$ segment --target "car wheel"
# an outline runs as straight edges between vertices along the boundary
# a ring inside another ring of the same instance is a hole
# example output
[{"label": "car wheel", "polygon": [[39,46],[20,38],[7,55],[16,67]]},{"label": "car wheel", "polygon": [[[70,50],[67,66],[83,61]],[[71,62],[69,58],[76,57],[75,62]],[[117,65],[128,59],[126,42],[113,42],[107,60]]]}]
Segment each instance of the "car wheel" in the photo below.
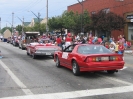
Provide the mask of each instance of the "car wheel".
[{"label": "car wheel", "polygon": [[29,56],[30,55],[27,51],[27,55]]},{"label": "car wheel", "polygon": [[107,73],[110,74],[114,74],[115,72],[115,70],[107,70]]},{"label": "car wheel", "polygon": [[80,75],[80,70],[78,65],[76,61],[73,61],[72,64],[72,70],[74,75],[76,76]]},{"label": "car wheel", "polygon": [[54,59],[54,55],[52,55],[53,60]]},{"label": "car wheel", "polygon": [[24,49],[24,47],[20,47],[22,48],[23,51]]},{"label": "car wheel", "polygon": [[58,56],[56,56],[56,67],[59,67],[57,68],[61,67],[60,64],[60,62]]},{"label": "car wheel", "polygon": [[33,54],[32,53],[32,58],[35,59],[37,58],[37,56]]},{"label": "car wheel", "polygon": [[19,49],[21,49],[20,45],[19,44]]}]

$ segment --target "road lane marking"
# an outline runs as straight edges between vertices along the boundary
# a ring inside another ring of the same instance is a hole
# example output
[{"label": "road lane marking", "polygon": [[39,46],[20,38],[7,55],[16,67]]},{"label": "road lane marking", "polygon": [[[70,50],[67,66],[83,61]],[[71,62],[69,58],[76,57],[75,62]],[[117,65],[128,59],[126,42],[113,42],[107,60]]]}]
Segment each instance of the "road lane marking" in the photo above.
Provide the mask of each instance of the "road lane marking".
[{"label": "road lane marking", "polygon": [[107,77],[103,75],[99,74],[97,74],[97,75],[102,77],[106,79],[107,79],[120,83],[127,85],[133,85],[133,83],[128,82],[118,79],[111,77]]},{"label": "road lane marking", "polygon": [[127,68],[125,65],[122,69],[119,70],[123,70]]},{"label": "road lane marking", "polygon": [[22,90],[26,95],[32,95],[33,93],[25,86],[27,85],[24,85],[12,71],[0,60],[0,65],[6,70],[4,71],[8,71],[7,72],[13,80]]},{"label": "road lane marking", "polygon": [[133,64],[127,64],[126,62],[125,66],[133,66]]},{"label": "road lane marking", "polygon": [[80,98],[92,96],[103,95],[116,94],[120,93],[133,92],[133,85],[130,86],[117,87],[109,88],[98,89],[84,90],[77,91],[65,92],[57,93],[41,94],[35,95],[19,96],[14,97],[0,98],[1,99],[64,99],[77,98],[82,97]]}]

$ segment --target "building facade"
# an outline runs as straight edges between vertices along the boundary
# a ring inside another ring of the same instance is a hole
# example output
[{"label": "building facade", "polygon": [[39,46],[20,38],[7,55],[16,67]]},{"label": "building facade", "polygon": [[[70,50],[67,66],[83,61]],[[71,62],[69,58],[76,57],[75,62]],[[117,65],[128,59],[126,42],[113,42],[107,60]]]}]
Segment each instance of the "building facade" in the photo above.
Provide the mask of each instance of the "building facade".
[{"label": "building facade", "polygon": [[126,39],[127,40],[132,42],[133,45],[133,0],[84,0],[83,2],[79,3],[78,4],[78,0],[76,4],[75,4],[68,6],[67,10],[70,11],[78,12],[81,13],[82,11],[82,7],[84,11],[85,10],[86,10],[91,14],[89,15],[94,14],[101,10],[112,12],[117,14],[123,17],[124,17],[125,21],[124,29],[120,31],[116,30],[111,32],[111,35],[114,36],[114,37],[117,41],[117,39],[119,35],[124,35]]}]

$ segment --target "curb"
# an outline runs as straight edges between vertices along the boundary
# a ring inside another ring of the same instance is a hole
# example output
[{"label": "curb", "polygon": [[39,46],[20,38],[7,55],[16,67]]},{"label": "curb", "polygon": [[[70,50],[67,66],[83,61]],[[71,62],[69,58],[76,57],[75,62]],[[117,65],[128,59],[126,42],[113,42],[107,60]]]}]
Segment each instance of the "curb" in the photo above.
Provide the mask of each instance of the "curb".
[{"label": "curb", "polygon": [[124,54],[129,54],[133,55],[133,50],[126,50],[125,49]]}]

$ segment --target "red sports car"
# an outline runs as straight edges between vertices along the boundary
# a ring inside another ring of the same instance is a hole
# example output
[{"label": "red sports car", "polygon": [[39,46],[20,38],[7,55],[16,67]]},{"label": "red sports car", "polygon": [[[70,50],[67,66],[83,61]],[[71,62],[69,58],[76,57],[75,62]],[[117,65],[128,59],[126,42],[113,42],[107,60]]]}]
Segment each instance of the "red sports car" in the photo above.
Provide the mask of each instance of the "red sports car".
[{"label": "red sports car", "polygon": [[97,71],[107,71],[107,72],[112,74],[118,71],[118,70],[123,68],[124,66],[123,56],[118,54],[114,53],[108,49],[101,45],[97,45],[83,44],[78,44],[80,45],[73,44],[75,45],[71,45],[64,49],[65,50],[55,52],[54,55],[54,61],[56,62],[56,66],[58,67],[63,66],[68,68],[72,70],[74,75],[78,75],[81,73],[79,72],[88,71],[94,72]]}]

